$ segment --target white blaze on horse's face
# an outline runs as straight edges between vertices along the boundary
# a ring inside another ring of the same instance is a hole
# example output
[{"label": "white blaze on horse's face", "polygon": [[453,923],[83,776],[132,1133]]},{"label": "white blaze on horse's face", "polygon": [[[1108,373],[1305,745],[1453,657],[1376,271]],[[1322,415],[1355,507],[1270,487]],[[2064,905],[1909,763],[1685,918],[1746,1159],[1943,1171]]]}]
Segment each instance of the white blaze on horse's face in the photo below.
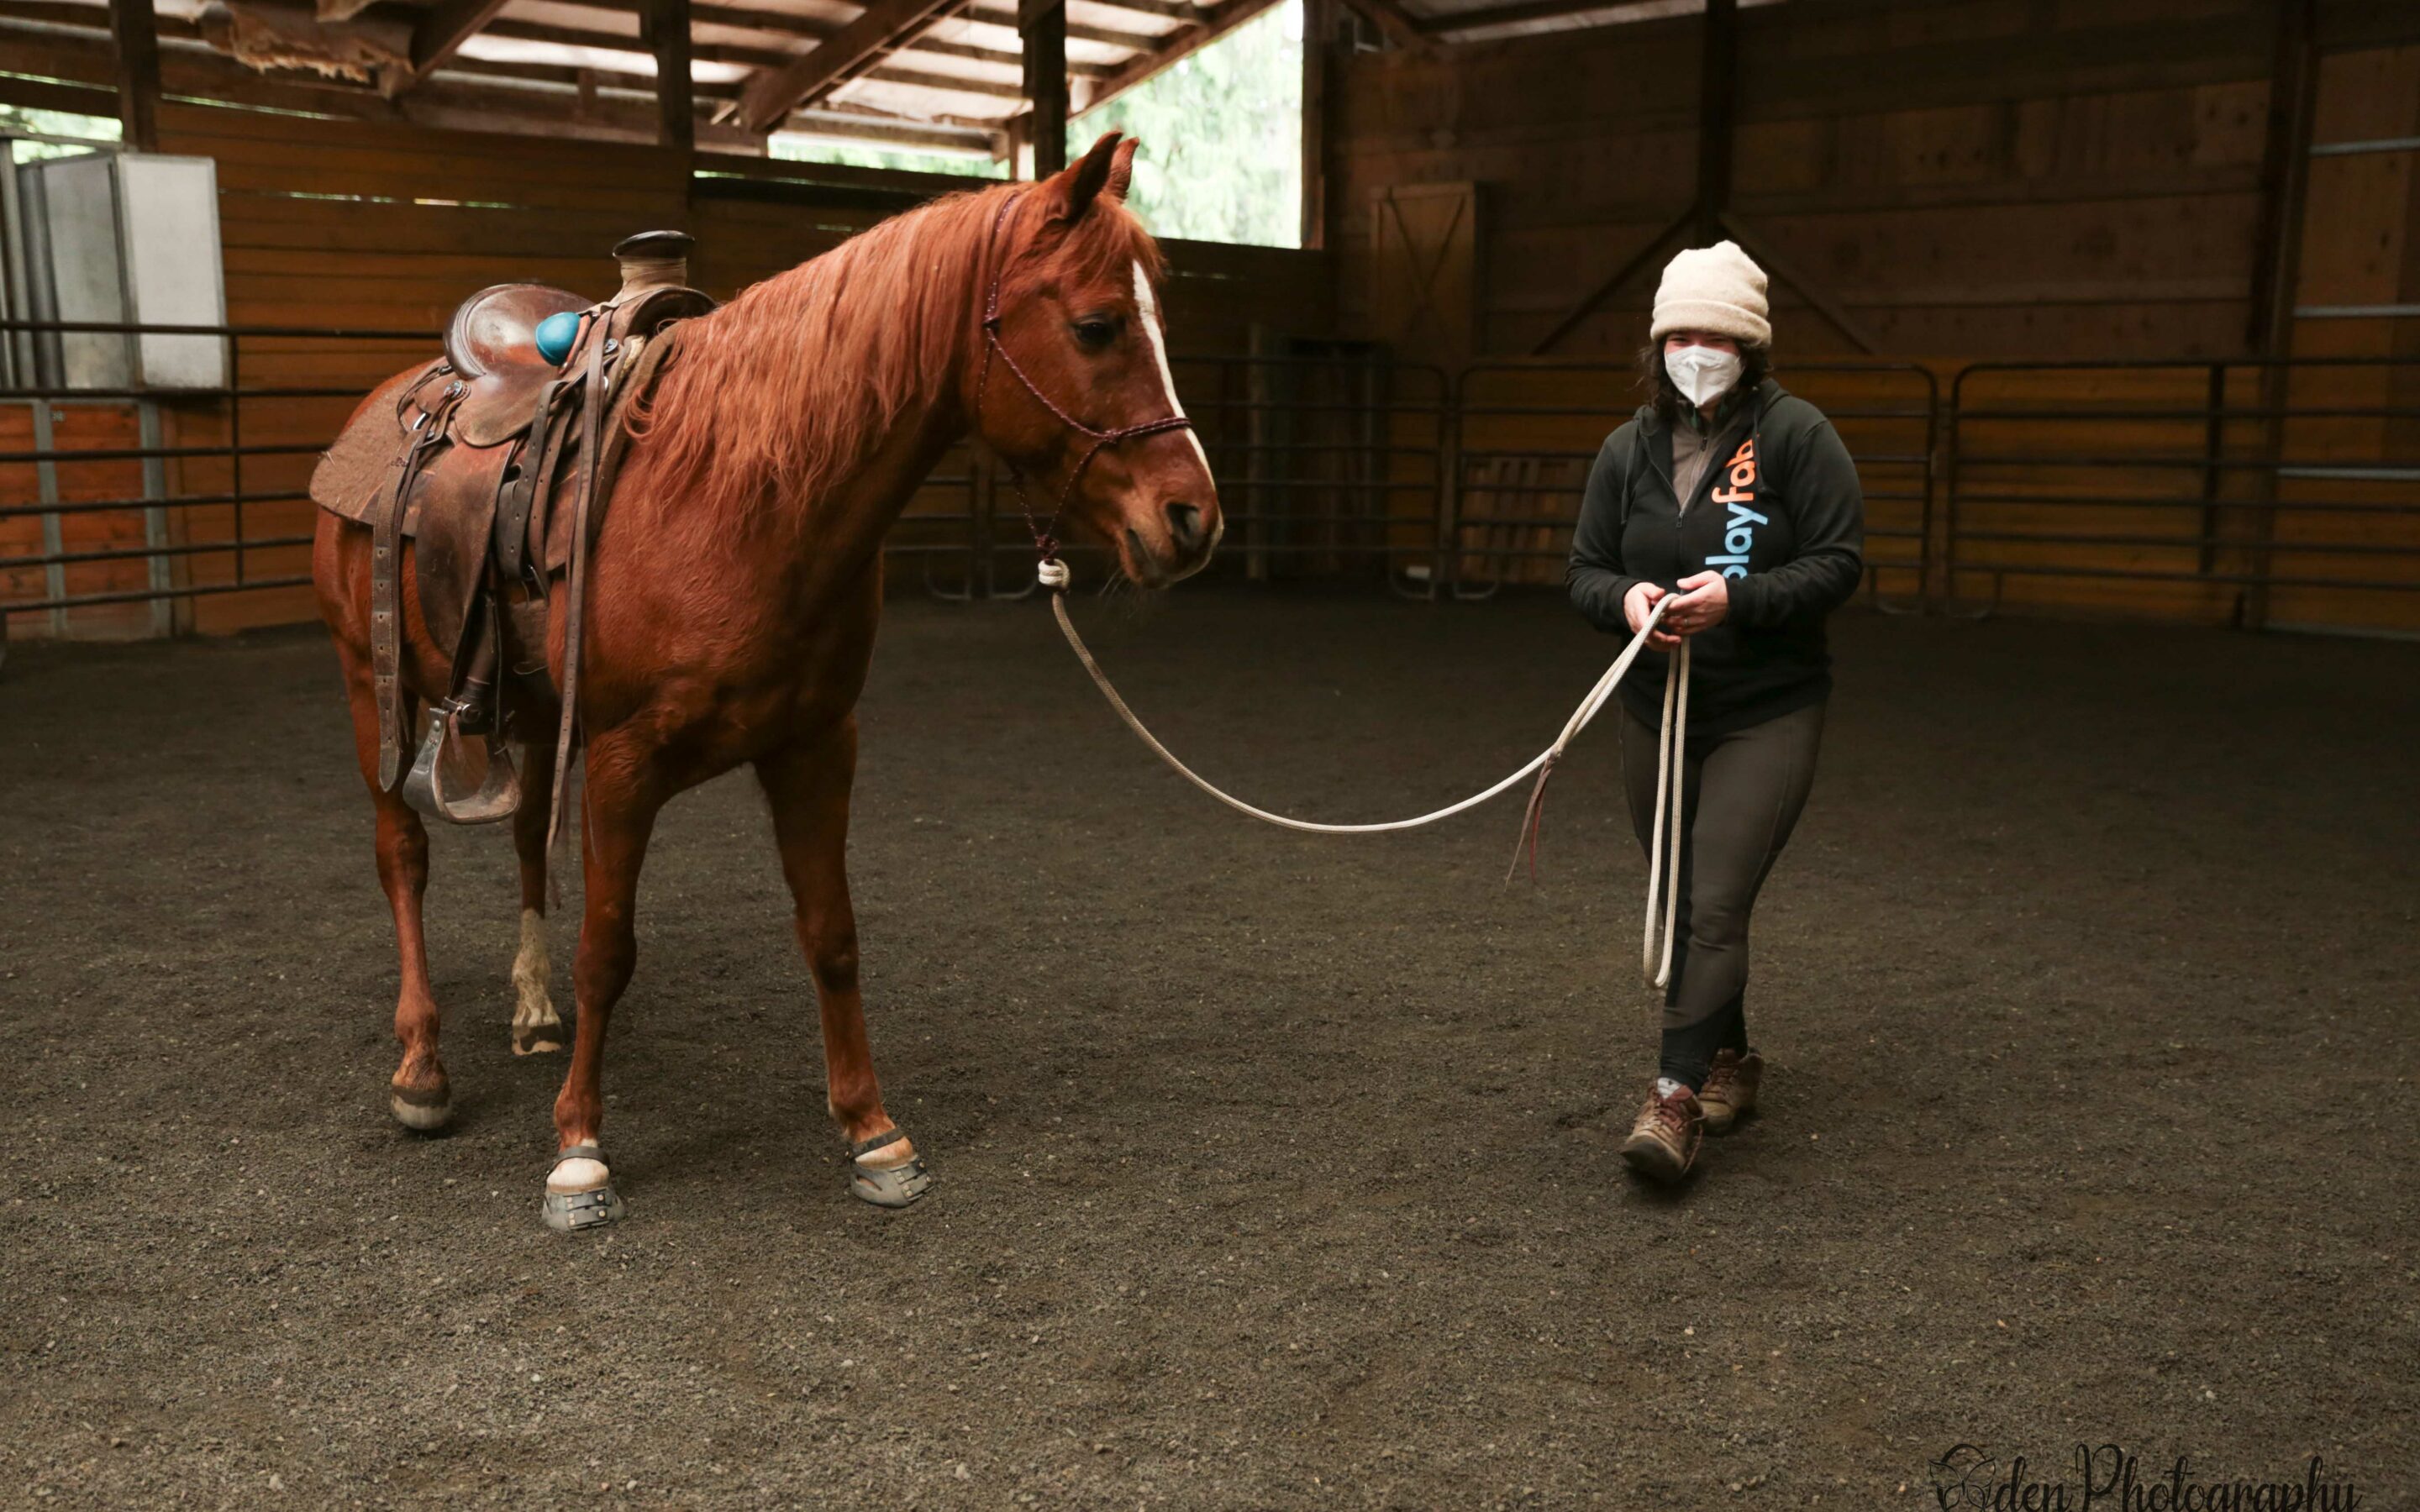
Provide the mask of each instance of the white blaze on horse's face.
[{"label": "white blaze on horse's face", "polygon": [[[1156,306],[1156,295],[1143,264],[1139,260],[1133,264],[1134,288],[1140,321],[1157,368],[1169,414],[1180,414],[1184,412],[1177,399],[1171,365],[1166,352],[1162,325]],[[1196,432],[1188,426],[1183,433],[1193,448],[1205,474],[1210,472],[1210,465]]]}]

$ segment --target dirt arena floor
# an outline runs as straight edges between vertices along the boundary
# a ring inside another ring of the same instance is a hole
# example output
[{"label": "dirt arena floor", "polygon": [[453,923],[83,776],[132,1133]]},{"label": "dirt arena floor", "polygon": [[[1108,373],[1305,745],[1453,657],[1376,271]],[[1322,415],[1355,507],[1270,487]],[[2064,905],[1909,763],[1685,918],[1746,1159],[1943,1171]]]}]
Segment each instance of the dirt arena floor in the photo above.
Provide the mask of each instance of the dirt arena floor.
[{"label": "dirt arena floor", "polygon": [[[1841,617],[1841,679],[1814,802],[1761,909],[1750,1025],[1775,1063],[1764,1117],[1718,1145],[1677,1196],[1634,1187],[1615,1155],[1653,1043],[1635,962],[1644,867],[1620,819],[1611,730],[1586,737],[1556,783],[1539,881],[1503,887],[1517,802],[1415,836],[1335,841],[1253,827],[1180,785],[1113,721],[1033,603],[965,608],[904,598],[888,621],[866,702],[854,865],[876,1047],[890,1100],[939,1175],[921,1208],[885,1214],[848,1198],[822,1104],[814,1018],[758,795],[739,777],[683,797],[660,824],[643,896],[640,974],[613,1028],[608,1134],[630,1218],[605,1237],[555,1238],[536,1217],[561,1058],[511,1057],[512,851],[497,830],[436,835],[429,933],[459,1117],[448,1137],[407,1134],[384,1112],[395,962],[330,652],[310,633],[137,647],[16,648],[0,697],[0,1505],[892,1506],[1916,1506],[1959,1444],[2077,1496],[2074,1446],[2118,1443],[2164,1486],[2179,1455],[2193,1481],[2350,1482],[2369,1508],[2420,1505],[2415,982],[2420,982],[2420,646],[2057,624]],[[1469,608],[1216,587],[1078,609],[1107,663],[1173,746],[1261,802],[1345,820],[1431,809],[1542,746],[1612,649],[1545,596]]]}]

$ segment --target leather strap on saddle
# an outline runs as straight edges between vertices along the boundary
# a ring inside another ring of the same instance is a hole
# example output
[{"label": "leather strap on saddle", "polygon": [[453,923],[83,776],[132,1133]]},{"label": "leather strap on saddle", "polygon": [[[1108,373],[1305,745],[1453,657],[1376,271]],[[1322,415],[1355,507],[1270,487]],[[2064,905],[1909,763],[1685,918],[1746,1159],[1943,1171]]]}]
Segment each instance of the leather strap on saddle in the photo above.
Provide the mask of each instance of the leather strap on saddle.
[{"label": "leather strap on saddle", "polygon": [[[589,548],[601,465],[604,412],[610,408],[606,384],[608,348],[615,344],[594,318],[581,335],[585,344],[587,400],[582,414],[582,443],[576,464],[571,551],[567,568],[565,647],[559,690],[561,706],[547,844],[548,855],[553,855],[567,805],[571,754],[578,725],[579,671],[583,651],[585,597],[589,570]],[[574,361],[582,354],[576,345]]]},{"label": "leather strap on saddle", "polygon": [[[373,528],[371,583],[371,655],[374,688],[380,717],[380,783],[382,792],[393,790],[400,771],[402,748],[409,743],[409,711],[401,695],[400,668],[402,637],[400,592],[401,530],[413,478],[427,460],[444,443],[448,419],[465,391],[459,380],[449,383],[433,405],[423,407],[409,427],[412,437],[402,457],[392,505],[379,511]],[[419,405],[417,388],[408,397]]]}]

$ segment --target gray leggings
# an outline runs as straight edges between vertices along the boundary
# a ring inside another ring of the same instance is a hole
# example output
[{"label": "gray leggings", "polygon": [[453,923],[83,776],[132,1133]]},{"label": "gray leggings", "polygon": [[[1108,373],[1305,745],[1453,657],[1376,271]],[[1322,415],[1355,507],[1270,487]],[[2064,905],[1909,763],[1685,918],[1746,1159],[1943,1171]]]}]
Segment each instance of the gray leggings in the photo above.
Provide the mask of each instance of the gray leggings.
[{"label": "gray leggings", "polygon": [[[1745,1050],[1744,994],[1749,971],[1749,917],[1759,890],[1789,839],[1810,790],[1826,708],[1819,703],[1745,728],[1712,735],[1691,734],[1684,743],[1683,838],[1678,872],[1680,896],[1672,980],[1666,997],[1661,1073],[1697,1088],[1716,1049]],[[1626,793],[1636,832],[1643,847],[1651,846],[1657,781],[1657,730],[1624,710],[1620,729]]]}]

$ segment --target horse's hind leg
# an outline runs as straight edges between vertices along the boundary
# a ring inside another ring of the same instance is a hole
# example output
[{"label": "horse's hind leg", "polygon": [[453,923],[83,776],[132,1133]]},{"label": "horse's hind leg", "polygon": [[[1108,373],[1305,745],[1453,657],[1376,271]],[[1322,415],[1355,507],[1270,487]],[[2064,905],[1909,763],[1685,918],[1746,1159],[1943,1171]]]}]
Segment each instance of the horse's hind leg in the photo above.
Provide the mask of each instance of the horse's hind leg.
[{"label": "horse's hind leg", "polygon": [[828,1083],[828,1105],[851,1150],[850,1187],[855,1196],[882,1207],[905,1207],[925,1194],[931,1180],[913,1145],[885,1111],[862,1014],[856,931],[845,864],[846,833],[856,752],[856,727],[853,716],[842,721],[826,740],[789,747],[757,763],[758,776],[769,801],[784,873],[794,897],[796,933],[819,995]]},{"label": "horse's hind leg", "polygon": [[560,1051],[566,1037],[549,993],[551,965],[545,920],[548,883],[547,827],[551,806],[554,753],[551,743],[534,740],[522,748],[523,797],[512,823],[520,875],[520,936],[511,977],[517,993],[512,1026],[512,1047],[516,1056]]},{"label": "horse's hind leg", "polygon": [[427,836],[420,817],[396,793],[382,790],[379,783],[379,716],[365,653],[339,640],[338,648],[345,673],[359,758],[376,810],[377,871],[394,914],[401,976],[394,1028],[404,1054],[391,1083],[390,1107],[395,1118],[408,1128],[430,1132],[442,1126],[452,1114],[450,1085],[439,1056],[440,1015],[429,985],[422,920],[422,901],[427,879]]}]

